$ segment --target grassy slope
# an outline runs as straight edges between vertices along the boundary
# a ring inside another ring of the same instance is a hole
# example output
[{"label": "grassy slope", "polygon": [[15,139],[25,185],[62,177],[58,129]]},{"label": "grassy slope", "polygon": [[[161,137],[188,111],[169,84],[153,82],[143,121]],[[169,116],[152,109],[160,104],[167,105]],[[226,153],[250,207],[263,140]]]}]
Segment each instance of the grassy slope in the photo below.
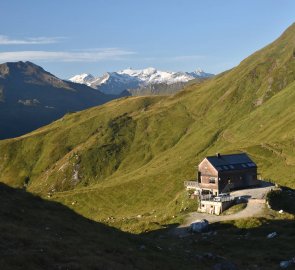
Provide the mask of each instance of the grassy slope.
[{"label": "grassy slope", "polygon": [[[293,249],[295,237],[294,230],[295,220],[281,220],[282,216],[286,218],[287,213],[281,214],[268,210],[267,215],[276,215],[272,220],[260,219],[251,219],[210,225],[213,232],[191,235],[187,238],[170,237],[165,230],[139,235],[131,235],[84,218],[58,203],[42,199],[23,190],[11,188],[0,183],[0,227],[1,231],[0,238],[0,268],[5,270],[32,269],[152,269],[212,269],[215,264],[226,261],[230,261],[237,265],[239,269],[276,269],[280,261],[290,259],[293,255]],[[275,231],[279,235],[272,240],[265,238],[268,234]],[[277,196],[272,196],[272,205],[276,204]],[[287,205],[293,204],[294,196],[290,196],[290,200]],[[285,206],[277,205],[280,209]]]},{"label": "grassy slope", "polygon": [[84,218],[59,203],[43,200],[22,190],[14,189],[0,183],[0,226],[1,231],[0,240],[0,268],[4,270],[11,269],[15,270],[22,269],[81,269],[195,269],[194,262],[189,260],[183,250],[179,249],[172,251],[159,249],[157,245],[164,246],[156,241],[151,241],[144,237],[131,235]]},{"label": "grassy slope", "polygon": [[[63,202],[82,214],[95,220],[109,222],[126,230],[141,231],[158,226],[158,223],[172,222],[174,216],[187,207],[191,207],[183,192],[183,181],[195,177],[195,166],[205,155],[217,152],[226,152],[247,151],[257,162],[263,177],[271,178],[280,183],[295,187],[294,174],[294,129],[292,105],[295,101],[294,91],[295,67],[294,59],[295,25],[292,25],[278,40],[246,59],[237,67],[201,84],[191,85],[181,92],[171,97],[134,97],[117,100],[96,108],[66,116],[52,124],[20,138],[0,142],[0,180],[11,185],[20,186],[27,182],[29,191],[41,193],[54,192],[53,199]],[[116,218],[109,221],[110,215]]]}]

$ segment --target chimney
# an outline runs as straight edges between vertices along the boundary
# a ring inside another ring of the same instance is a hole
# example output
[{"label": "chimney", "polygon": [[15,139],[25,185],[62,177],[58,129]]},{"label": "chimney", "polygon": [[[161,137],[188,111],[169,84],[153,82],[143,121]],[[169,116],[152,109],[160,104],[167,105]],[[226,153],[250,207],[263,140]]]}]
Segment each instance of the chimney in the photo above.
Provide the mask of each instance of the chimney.
[{"label": "chimney", "polygon": [[217,158],[221,158],[221,154],[220,153],[216,153]]}]

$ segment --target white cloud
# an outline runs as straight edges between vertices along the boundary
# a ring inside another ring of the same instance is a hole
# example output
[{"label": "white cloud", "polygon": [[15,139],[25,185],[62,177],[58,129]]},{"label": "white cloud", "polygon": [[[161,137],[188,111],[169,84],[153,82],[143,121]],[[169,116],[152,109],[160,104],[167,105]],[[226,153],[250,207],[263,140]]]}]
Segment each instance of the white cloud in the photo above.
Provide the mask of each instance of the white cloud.
[{"label": "white cloud", "polygon": [[126,56],[136,54],[135,52],[125,50],[117,48],[102,48],[100,49],[89,50],[83,51],[72,51],[68,52],[60,51],[22,51],[4,52],[0,52],[0,62],[17,61],[33,61],[40,60],[38,61],[59,62],[95,62],[105,60],[119,60]]},{"label": "white cloud", "polygon": [[44,44],[51,44],[60,42],[60,41],[65,38],[61,37],[35,37],[20,39],[14,39],[4,35],[0,35],[0,45],[25,45]]}]

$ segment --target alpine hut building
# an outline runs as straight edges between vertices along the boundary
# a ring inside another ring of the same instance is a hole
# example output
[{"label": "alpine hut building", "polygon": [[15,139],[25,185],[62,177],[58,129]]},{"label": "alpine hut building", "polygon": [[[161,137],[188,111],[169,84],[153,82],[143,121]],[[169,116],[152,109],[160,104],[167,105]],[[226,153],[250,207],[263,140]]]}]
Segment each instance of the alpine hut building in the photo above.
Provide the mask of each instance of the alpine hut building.
[{"label": "alpine hut building", "polygon": [[240,189],[258,185],[260,183],[257,179],[257,166],[249,157],[246,153],[233,154],[227,155],[222,155],[218,152],[215,156],[207,156],[198,166],[198,186],[202,191],[203,194],[211,194],[216,196],[221,193],[228,192],[233,189]]}]

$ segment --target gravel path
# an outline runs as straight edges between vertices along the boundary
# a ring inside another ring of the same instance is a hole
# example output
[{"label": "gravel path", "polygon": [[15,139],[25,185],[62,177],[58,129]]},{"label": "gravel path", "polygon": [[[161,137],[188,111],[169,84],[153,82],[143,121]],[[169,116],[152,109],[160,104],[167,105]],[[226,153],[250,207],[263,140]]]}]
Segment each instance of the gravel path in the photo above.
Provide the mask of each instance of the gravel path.
[{"label": "gravel path", "polygon": [[265,206],[265,200],[266,194],[275,187],[268,185],[266,185],[261,187],[241,190],[231,192],[231,196],[238,197],[242,197],[247,199],[247,204],[246,208],[239,212],[231,215],[220,215],[220,216],[203,213],[195,212],[189,214],[189,215],[183,224],[176,228],[174,232],[177,234],[183,234],[189,225],[194,222],[201,219],[205,219],[212,223],[229,220],[235,220],[245,218],[261,216],[263,214],[263,210]]},{"label": "gravel path", "polygon": [[248,199],[247,205],[246,208],[237,213],[230,215],[218,215],[220,216],[203,213],[200,213],[196,212],[190,213],[189,217],[186,219],[185,223],[180,226],[182,227],[186,227],[197,220],[204,219],[206,219],[211,223],[228,220],[233,220],[251,217],[260,215],[265,205],[265,200],[261,199]]}]

